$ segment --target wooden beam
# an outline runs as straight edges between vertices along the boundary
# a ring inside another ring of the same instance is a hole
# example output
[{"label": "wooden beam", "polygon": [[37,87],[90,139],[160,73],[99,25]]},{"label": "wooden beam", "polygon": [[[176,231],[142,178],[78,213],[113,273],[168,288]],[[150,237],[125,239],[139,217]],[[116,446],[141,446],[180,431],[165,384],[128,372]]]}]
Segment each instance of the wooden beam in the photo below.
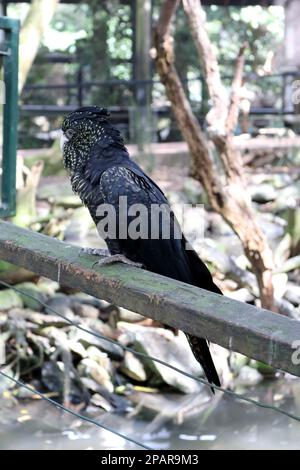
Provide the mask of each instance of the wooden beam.
[{"label": "wooden beam", "polygon": [[300,340],[300,322],[289,318],[200,289],[196,287],[139,269],[119,264],[92,268],[96,257],[80,254],[80,248],[31,231],[19,228],[9,223],[0,221],[0,259],[28,269],[67,286],[77,288],[86,293],[132,310],[194,335],[203,336],[215,343],[300,377],[300,365],[294,364],[291,358],[294,352],[293,343]]}]

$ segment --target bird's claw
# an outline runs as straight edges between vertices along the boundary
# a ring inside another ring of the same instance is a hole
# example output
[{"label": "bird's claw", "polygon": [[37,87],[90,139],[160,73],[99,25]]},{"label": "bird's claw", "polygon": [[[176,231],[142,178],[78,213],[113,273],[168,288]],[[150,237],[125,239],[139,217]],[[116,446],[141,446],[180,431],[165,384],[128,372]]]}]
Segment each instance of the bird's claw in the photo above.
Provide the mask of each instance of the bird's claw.
[{"label": "bird's claw", "polygon": [[142,263],[138,263],[133,261],[129,259],[125,256],[121,254],[115,254],[117,255],[113,255],[107,256],[93,264],[93,268],[95,265],[102,266],[113,264],[118,262],[126,264],[134,267],[141,268],[143,267]]},{"label": "bird's claw", "polygon": [[92,266],[93,269],[96,265],[101,266],[109,265],[115,263],[120,262],[134,267],[141,268],[143,267],[142,263],[138,263],[133,261],[129,259],[124,255],[120,254],[110,255],[109,251],[105,249],[83,248],[82,248],[80,252],[80,253],[85,254],[96,256],[100,256],[101,258],[102,259],[96,261]]}]

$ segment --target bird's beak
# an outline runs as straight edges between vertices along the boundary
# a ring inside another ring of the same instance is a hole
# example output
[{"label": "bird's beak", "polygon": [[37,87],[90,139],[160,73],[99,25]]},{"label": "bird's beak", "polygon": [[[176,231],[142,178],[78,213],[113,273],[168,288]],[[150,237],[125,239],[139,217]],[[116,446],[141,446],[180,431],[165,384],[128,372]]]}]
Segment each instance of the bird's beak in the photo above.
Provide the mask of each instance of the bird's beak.
[{"label": "bird's beak", "polygon": [[63,149],[66,142],[68,142],[68,138],[62,133],[61,137],[60,138],[60,148],[63,153]]}]

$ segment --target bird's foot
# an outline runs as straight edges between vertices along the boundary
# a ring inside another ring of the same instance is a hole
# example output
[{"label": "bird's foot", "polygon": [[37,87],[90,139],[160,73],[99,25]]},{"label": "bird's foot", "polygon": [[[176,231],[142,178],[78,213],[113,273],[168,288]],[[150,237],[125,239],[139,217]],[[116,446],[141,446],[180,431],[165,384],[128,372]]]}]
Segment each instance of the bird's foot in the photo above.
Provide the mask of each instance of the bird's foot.
[{"label": "bird's foot", "polygon": [[124,255],[120,254],[110,255],[109,251],[105,249],[83,248],[82,247],[81,252],[81,253],[95,256],[99,256],[102,258],[101,259],[94,263],[93,266],[98,265],[100,266],[113,264],[114,263],[120,262],[134,267],[141,268],[143,267],[142,263],[138,263],[133,261],[129,259]]},{"label": "bird's foot", "polygon": [[82,248],[80,252],[80,253],[85,254],[96,256],[109,257],[110,255],[108,250],[106,249],[102,249],[86,248]]},{"label": "bird's foot", "polygon": [[134,267],[141,268],[143,267],[142,263],[138,263],[133,261],[129,259],[124,255],[120,254],[115,254],[117,255],[111,255],[107,256],[103,259],[99,260],[96,264],[101,266],[105,265],[109,265],[118,262],[126,264]]}]

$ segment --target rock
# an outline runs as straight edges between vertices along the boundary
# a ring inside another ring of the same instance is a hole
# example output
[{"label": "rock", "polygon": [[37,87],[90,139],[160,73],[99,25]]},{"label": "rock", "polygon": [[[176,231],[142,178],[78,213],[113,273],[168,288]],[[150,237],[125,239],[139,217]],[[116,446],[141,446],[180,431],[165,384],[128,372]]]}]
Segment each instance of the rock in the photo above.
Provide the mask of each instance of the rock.
[{"label": "rock", "polygon": [[[116,324],[119,319],[120,312],[118,307],[103,300],[98,299],[83,293],[76,293],[78,294],[71,295],[72,303],[71,305],[73,310],[80,316],[84,316],[87,318],[103,320],[109,326],[115,330]],[[87,309],[86,306],[90,306],[97,310],[97,317],[95,310]],[[79,305],[81,304],[85,306],[82,309]]]},{"label": "rock", "polygon": [[269,184],[270,184],[276,189],[280,190],[285,187],[293,184],[294,183],[292,175],[287,173],[286,174],[282,173],[284,174],[278,174],[268,175],[267,179]]},{"label": "rock", "polygon": [[108,338],[113,339],[115,338],[115,332],[111,327],[109,324],[105,323],[101,320],[100,319],[86,318],[85,320],[85,324],[95,331]]},{"label": "rock", "polygon": [[294,184],[287,186],[284,188],[278,191],[277,202],[277,209],[281,209],[293,208],[297,206],[297,200],[299,197],[299,186],[294,183]]},{"label": "rock", "polygon": [[[15,389],[14,396],[17,397],[18,399],[27,400],[32,400],[33,396],[33,393],[27,389],[21,387],[16,390]],[[41,390],[42,388],[41,383],[38,381],[34,381],[34,383],[28,383],[28,385],[25,381],[26,385],[27,385],[38,390]]]},{"label": "rock", "polygon": [[61,394],[63,393],[63,387],[64,375],[62,371],[55,361],[48,361],[43,364],[41,372],[42,381],[45,387],[49,390],[53,392],[57,392]]},{"label": "rock", "polygon": [[276,273],[278,274],[274,274],[272,278],[273,282],[274,290],[274,295],[276,300],[281,300],[284,295],[287,287],[288,277],[286,273]]},{"label": "rock", "polygon": [[37,284],[37,287],[44,293],[48,296],[54,296],[59,289],[60,287],[59,283],[55,281],[49,279],[43,278],[41,278]]},{"label": "rock", "polygon": [[300,308],[298,307],[299,308],[295,308],[291,314],[291,317],[296,320],[300,321]]},{"label": "rock", "polygon": [[289,232],[288,234],[287,232],[274,249],[274,256],[275,266],[281,266],[288,258],[290,253],[292,241]]},{"label": "rock", "polygon": [[230,356],[229,357],[230,364],[230,368],[236,376],[240,371],[241,369],[249,363],[249,358],[239,353],[235,352],[231,352]]},{"label": "rock", "polygon": [[209,214],[210,229],[214,236],[232,236],[234,233],[230,226],[228,225],[220,215],[214,212]]},{"label": "rock", "polygon": [[137,313],[131,311],[124,308],[119,307],[119,317],[121,321],[123,321],[131,323],[135,323],[141,321],[142,321],[146,318],[145,317]]},{"label": "rock", "polygon": [[23,300],[21,295],[17,292],[11,289],[5,289],[0,291],[0,311],[7,311],[13,308],[22,308],[23,306]]},{"label": "rock", "polygon": [[255,369],[249,366],[245,365],[241,369],[237,378],[235,382],[237,384],[235,385],[251,386],[256,385],[262,381],[263,380],[263,376]]},{"label": "rock", "polygon": [[110,375],[106,369],[98,364],[95,360],[89,358],[85,358],[79,363],[78,370],[81,376],[89,376],[111,393],[114,391],[114,388]]},{"label": "rock", "polygon": [[285,227],[284,224],[280,223],[278,218],[272,220],[269,218],[265,216],[268,214],[261,215],[261,213],[258,217],[258,221],[263,231],[269,240],[276,240],[284,236],[285,231]]},{"label": "rock", "polygon": [[[73,338],[82,343],[85,348],[87,348],[90,346],[95,346],[105,352],[114,360],[122,360],[124,356],[124,352],[122,348],[116,344],[110,342],[104,339],[98,337],[91,334],[77,329],[74,333],[74,337]],[[95,327],[91,326],[87,329],[93,330],[104,336],[107,336],[102,332],[98,330]]]},{"label": "rock", "polygon": [[113,411],[113,408],[109,401],[107,400],[102,396],[98,393],[95,393],[92,397],[90,401],[90,403],[105,410],[105,411],[109,412]]},{"label": "rock", "polygon": [[39,334],[46,337],[55,342],[55,344],[59,346],[59,347],[64,346],[62,347],[69,351],[69,339],[66,331],[65,331],[61,328],[57,328],[53,326],[47,326],[40,329]]},{"label": "rock", "polygon": [[68,346],[71,351],[83,358],[86,358],[87,356],[87,352],[82,344],[78,342],[73,340],[69,340],[68,342]]},{"label": "rock", "polygon": [[89,377],[81,377],[81,381],[87,389],[88,389],[96,393],[97,392],[101,392],[102,389],[100,385],[93,379]]},{"label": "rock", "polygon": [[100,316],[101,320],[105,321],[114,331],[116,328],[117,322],[119,321],[120,313],[119,308],[116,306],[112,304],[108,304],[108,305],[102,308],[101,309]]},{"label": "rock", "polygon": [[278,270],[278,271],[283,272],[288,272],[293,271],[299,268],[300,268],[300,255],[299,255],[288,259]]},{"label": "rock", "polygon": [[247,302],[249,303],[254,301],[255,299],[254,295],[250,293],[248,289],[246,288],[242,288],[231,292],[227,292],[226,295],[231,298],[242,302]]},{"label": "rock", "polygon": [[289,317],[294,318],[294,312],[295,308],[293,304],[287,300],[283,298],[279,299],[281,300],[276,300],[276,304],[278,307],[280,315],[281,314]]},{"label": "rock", "polygon": [[79,292],[69,296],[70,299],[72,303],[72,309],[73,307],[73,301],[76,306],[80,303],[84,304],[85,305],[89,305],[94,307],[100,310],[100,309],[105,308],[108,304],[104,301],[98,299],[88,294]]},{"label": "rock", "polygon": [[181,213],[178,218],[180,225],[188,240],[193,246],[202,243],[205,237],[205,234],[208,227],[208,221],[203,208],[201,207],[192,207],[181,207]]},{"label": "rock", "polygon": [[300,250],[300,193],[300,189],[299,191],[299,195],[297,203],[295,207],[292,207],[286,210],[284,215],[288,223],[287,228],[287,234],[290,238],[290,244],[289,249],[290,247],[289,255],[293,256],[299,254]]},{"label": "rock", "polygon": [[251,291],[255,297],[259,297],[259,293],[256,279],[253,273],[249,272],[245,267],[241,265],[241,261],[245,258],[242,256],[237,257],[228,256],[220,251],[220,250],[216,243],[210,240],[203,244],[201,252],[202,258],[216,266],[217,270],[221,272],[225,275],[225,277],[235,281],[238,285],[247,286]]},{"label": "rock", "polygon": [[87,348],[86,352],[88,357],[96,362],[102,367],[109,371],[111,368],[111,364],[109,359],[106,353],[101,352],[99,349],[94,346],[91,346]]},{"label": "rock", "polygon": [[260,204],[266,203],[275,200],[277,196],[277,193],[275,189],[272,185],[268,184],[261,184],[259,185],[249,186],[249,190],[251,197],[252,201],[256,202]]},{"label": "rock", "polygon": [[300,305],[300,286],[290,283],[289,283],[287,287],[286,291],[284,295],[285,298],[294,305]]},{"label": "rock", "polygon": [[[144,327],[139,325],[119,322],[117,327],[122,331],[128,330],[133,334],[135,349],[146,354],[159,359],[184,371],[194,375],[199,376],[202,371],[200,366],[194,357],[183,334],[176,336],[169,330],[165,330],[160,328]],[[139,358],[148,369],[159,379],[179,390],[185,393],[196,393],[204,387],[200,383],[154,361],[150,359]]]},{"label": "rock", "polygon": [[94,379],[86,377],[82,377],[81,380],[85,387],[90,390],[100,395],[111,404],[116,411],[122,413],[130,411],[132,407],[129,401],[123,397],[114,393],[110,392],[97,383]]},{"label": "rock", "polygon": [[118,343],[124,346],[131,346],[134,344],[135,340],[135,334],[132,332],[128,330],[126,331],[122,331],[122,332],[118,337]]},{"label": "rock", "polygon": [[99,312],[98,308],[91,306],[93,305],[88,305],[80,303],[77,303],[73,302],[72,304],[72,308],[75,314],[81,317],[88,318],[97,319],[99,316]]},{"label": "rock", "polygon": [[183,191],[186,196],[187,196],[188,200],[189,203],[194,204],[202,204],[203,202],[203,190],[199,182],[193,179],[194,178],[187,177],[184,181],[183,187]]},{"label": "rock", "polygon": [[144,366],[143,365],[140,359],[139,359],[132,353],[126,350],[125,354],[124,359],[120,367],[121,372],[125,375],[136,381],[141,382],[142,382],[146,381],[147,377]]},{"label": "rock", "polygon": [[[47,295],[35,284],[27,282],[16,285],[17,288],[24,292],[24,294],[20,294],[22,298],[24,307],[35,311],[40,312],[44,310],[44,306],[40,302],[46,303],[47,299]],[[28,295],[25,294],[30,294]]]},{"label": "rock", "polygon": [[54,326],[59,332],[59,329],[67,325],[66,321],[60,317],[56,315],[52,314],[47,314],[34,311],[28,308],[24,309],[18,309],[11,309],[10,314],[16,315],[25,320],[29,323],[37,325],[44,328]]},{"label": "rock", "polygon": [[51,310],[54,309],[58,314],[62,315],[70,320],[74,320],[74,314],[71,308],[71,299],[67,296],[63,294],[57,294],[51,298],[47,301],[46,313],[52,314],[55,313]]},{"label": "rock", "polygon": [[53,344],[49,337],[43,336],[40,334],[34,333],[33,335],[31,331],[30,339],[36,346],[37,349],[43,352],[45,356],[50,356],[53,352]]},{"label": "rock", "polygon": [[[2,332],[1,324],[2,322],[1,320],[0,327],[0,367],[5,364],[6,364],[6,344],[9,339],[11,335],[10,331],[8,331]],[[8,317],[6,315],[5,313],[5,317]],[[5,318],[6,321],[7,318]]]}]

